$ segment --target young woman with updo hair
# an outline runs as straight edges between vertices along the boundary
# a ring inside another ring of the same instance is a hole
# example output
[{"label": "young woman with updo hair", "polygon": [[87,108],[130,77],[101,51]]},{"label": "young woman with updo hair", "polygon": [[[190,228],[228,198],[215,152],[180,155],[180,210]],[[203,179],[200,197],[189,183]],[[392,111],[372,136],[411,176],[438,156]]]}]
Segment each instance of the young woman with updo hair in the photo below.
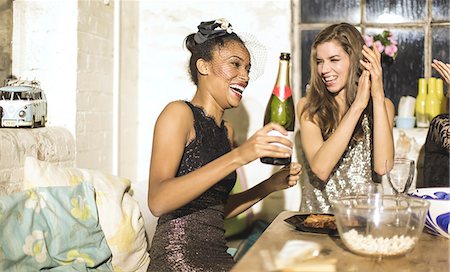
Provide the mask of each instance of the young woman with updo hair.
[{"label": "young woman with updo hair", "polygon": [[150,251],[151,262],[148,271],[229,271],[234,264],[232,256],[227,253],[227,247],[224,235],[224,219],[238,215],[271,193],[297,184],[301,170],[300,164],[296,163],[286,166],[254,187],[241,193],[229,195],[236,181],[236,169],[262,157],[270,157],[285,158],[291,156],[293,143],[284,138],[266,134],[274,129],[287,136],[287,132],[282,126],[270,123],[259,130],[240,146],[232,149],[233,131],[230,123],[223,120],[224,111],[228,109],[238,107],[250,77],[251,60],[249,50],[225,19],[200,23],[198,32],[188,35],[185,41],[186,47],[191,53],[189,65],[191,78],[197,89],[193,98],[189,101],[175,101],[168,104],[161,113],[155,125],[150,168],[148,203],[151,212],[159,218]]}]

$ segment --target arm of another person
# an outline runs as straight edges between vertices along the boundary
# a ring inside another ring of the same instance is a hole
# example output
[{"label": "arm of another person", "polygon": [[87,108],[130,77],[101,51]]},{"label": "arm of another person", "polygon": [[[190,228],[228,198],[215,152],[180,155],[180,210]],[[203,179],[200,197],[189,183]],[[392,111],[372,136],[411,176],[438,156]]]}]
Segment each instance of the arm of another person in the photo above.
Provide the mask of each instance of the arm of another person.
[{"label": "arm of another person", "polygon": [[[450,96],[450,63],[445,63],[441,61],[434,59],[432,65],[433,68],[437,71],[438,71],[441,76],[446,83],[447,85],[447,90],[446,99],[449,100],[448,99]],[[448,114],[449,108],[449,102],[447,100],[446,106],[445,112],[447,112]]]},{"label": "arm of another person", "polygon": [[288,133],[280,126],[275,124],[269,124],[258,131],[240,147],[233,150],[198,169],[180,177],[175,177],[182,157],[185,146],[195,133],[193,126],[194,121],[192,112],[184,102],[178,101],[171,103],[163,110],[155,124],[149,180],[148,204],[151,211],[155,216],[160,216],[183,206],[199,196],[227,175],[241,166],[260,157],[266,156],[279,157],[287,157],[291,154],[284,148],[277,146],[269,145],[270,142],[278,142],[287,146],[291,147],[292,143],[282,137],[266,135],[268,131],[275,129],[284,134]]},{"label": "arm of another person", "polygon": [[[301,171],[301,165],[298,163],[291,163],[291,165],[283,167],[276,173],[269,178],[249,189],[243,192],[231,195],[229,197],[225,206],[225,211],[224,213],[226,218],[230,218],[238,215],[251,207],[274,191],[282,190],[292,186],[296,185],[300,177]],[[234,136],[234,131],[230,124],[227,123],[227,127],[229,132],[230,142],[233,142]]]},{"label": "arm of another person", "polygon": [[445,63],[441,61],[434,59],[432,65],[433,68],[437,71],[438,71],[441,76],[448,86],[448,93],[450,93],[450,63]]},{"label": "arm of another person", "polygon": [[370,72],[371,84],[371,95],[373,103],[373,116],[374,120],[373,143],[373,147],[374,171],[380,175],[384,175],[386,171],[386,166],[390,169],[392,168],[394,156],[393,130],[395,109],[393,104],[387,97],[385,99],[382,79],[381,56],[376,47],[371,49],[364,45],[362,53],[368,61],[361,61],[361,64]]},{"label": "arm of another person", "polygon": [[326,181],[348,146],[354,130],[362,113],[366,107],[370,96],[369,83],[369,73],[364,71],[359,80],[358,92],[355,100],[342,118],[337,127],[330,137],[325,142],[322,136],[321,129],[313,120],[307,119],[305,114],[301,114],[308,98],[307,97],[300,99],[297,105],[297,110],[299,118],[302,145],[304,152],[312,170],[319,179]]}]

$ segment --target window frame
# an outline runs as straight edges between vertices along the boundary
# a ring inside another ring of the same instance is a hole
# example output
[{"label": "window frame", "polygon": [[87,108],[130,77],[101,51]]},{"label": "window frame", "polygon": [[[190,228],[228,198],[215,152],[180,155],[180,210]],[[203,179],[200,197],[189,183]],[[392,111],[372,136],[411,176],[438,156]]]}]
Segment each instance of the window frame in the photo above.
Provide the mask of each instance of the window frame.
[{"label": "window frame", "polygon": [[[450,26],[450,21],[433,21],[432,16],[433,0],[426,0],[426,11],[425,20],[421,21],[402,23],[381,23],[367,22],[366,17],[366,0],[360,0],[360,22],[353,25],[359,29],[364,36],[366,28],[377,28],[382,29],[401,28],[405,29],[410,28],[420,28],[424,29],[424,46],[423,50],[424,60],[424,77],[428,78],[432,76],[432,69],[431,65],[432,61],[432,28],[440,26]],[[302,50],[310,50],[310,48],[302,48],[301,37],[301,31],[306,30],[320,30],[334,23],[340,23],[341,21],[322,23],[301,23],[301,10],[302,0],[291,0],[293,28],[292,30],[293,36],[293,54],[298,57],[292,59],[293,77],[292,77],[294,88],[300,99],[303,94],[309,79],[303,79],[301,74]]]}]

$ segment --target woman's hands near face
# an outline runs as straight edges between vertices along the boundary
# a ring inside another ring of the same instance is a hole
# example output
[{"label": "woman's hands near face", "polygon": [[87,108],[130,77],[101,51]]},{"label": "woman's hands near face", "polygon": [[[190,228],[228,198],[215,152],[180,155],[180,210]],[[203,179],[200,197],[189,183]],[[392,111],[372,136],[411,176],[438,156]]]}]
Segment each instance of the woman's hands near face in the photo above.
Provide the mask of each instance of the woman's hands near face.
[{"label": "woman's hands near face", "polygon": [[289,140],[281,136],[272,136],[268,133],[272,131],[277,131],[284,135],[287,135],[287,131],[281,125],[273,123],[269,123],[259,130],[253,135],[245,142],[237,148],[238,151],[241,158],[243,158],[243,164],[246,164],[256,159],[264,157],[268,157],[287,158],[291,156],[292,152],[293,143]]},{"label": "woman's hands near face", "polygon": [[275,173],[268,179],[265,181],[265,185],[267,188],[268,192],[273,192],[285,189],[297,185],[300,178],[302,171],[302,165],[296,162],[293,162],[289,165],[285,166]]},{"label": "woman's hands near face", "polygon": [[445,82],[449,85],[450,85],[450,65],[449,63],[445,64],[444,62],[434,59],[432,65],[433,68],[437,71],[438,71],[441,76]]},{"label": "woman's hands near face", "polygon": [[371,96],[375,99],[384,99],[384,94],[382,78],[381,55],[375,46],[371,49],[364,45],[363,48],[362,53],[366,60],[360,60],[361,65],[370,73],[370,80],[371,84],[370,88]]}]

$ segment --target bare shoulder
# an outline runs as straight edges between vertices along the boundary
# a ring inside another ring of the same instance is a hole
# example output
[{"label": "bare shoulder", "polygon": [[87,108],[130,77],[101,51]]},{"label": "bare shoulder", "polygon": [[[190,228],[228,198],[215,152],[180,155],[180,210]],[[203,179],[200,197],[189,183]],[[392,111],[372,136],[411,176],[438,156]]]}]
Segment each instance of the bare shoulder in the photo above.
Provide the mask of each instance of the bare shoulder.
[{"label": "bare shoulder", "polygon": [[162,126],[170,129],[174,129],[180,131],[179,129],[185,130],[191,128],[194,119],[193,114],[189,106],[185,102],[180,100],[181,101],[174,101],[167,104],[160,114],[157,121],[156,125],[156,129]]},{"label": "bare shoulder", "polygon": [[393,103],[389,98],[385,98],[385,106],[389,120],[389,122],[391,126],[391,129],[394,125],[394,119],[395,111],[395,107]]},{"label": "bare shoulder", "polygon": [[385,103],[386,107],[390,108],[394,108],[394,104],[393,103],[389,98],[385,97]]},{"label": "bare shoulder", "polygon": [[163,113],[176,114],[185,114],[191,111],[189,107],[186,103],[186,102],[181,100],[177,100],[171,102],[166,105],[163,111]]},{"label": "bare shoulder", "polygon": [[385,98],[385,106],[387,111],[389,115],[394,115],[395,111],[395,107],[393,103],[389,98]]},{"label": "bare shoulder", "polygon": [[304,107],[307,102],[307,97],[303,97],[301,98],[300,98],[297,104],[297,107],[300,113],[301,109],[302,111]]},{"label": "bare shoulder", "polygon": [[178,100],[179,101],[174,101],[167,104],[160,114],[159,119],[164,119],[169,118],[174,119],[173,121],[179,123],[177,122],[183,121],[183,122],[188,120],[191,119],[193,120],[193,116],[192,112],[190,108],[184,101]]},{"label": "bare shoulder", "polygon": [[303,119],[305,115],[302,114],[304,108],[308,100],[307,101],[307,97],[302,97],[302,99],[301,97],[297,103],[296,112],[297,110],[297,116],[300,118],[298,119]]}]

